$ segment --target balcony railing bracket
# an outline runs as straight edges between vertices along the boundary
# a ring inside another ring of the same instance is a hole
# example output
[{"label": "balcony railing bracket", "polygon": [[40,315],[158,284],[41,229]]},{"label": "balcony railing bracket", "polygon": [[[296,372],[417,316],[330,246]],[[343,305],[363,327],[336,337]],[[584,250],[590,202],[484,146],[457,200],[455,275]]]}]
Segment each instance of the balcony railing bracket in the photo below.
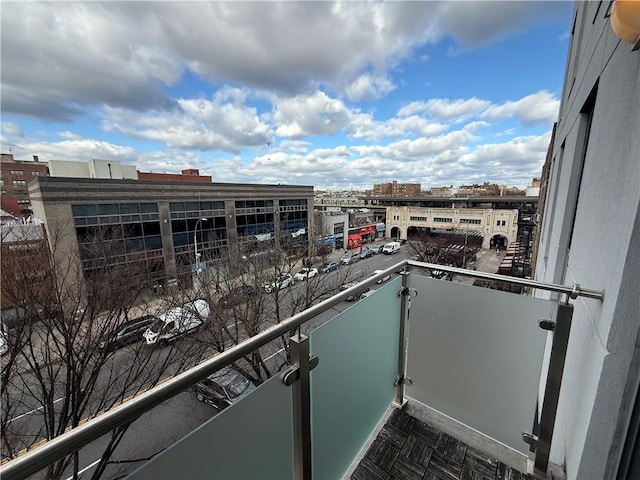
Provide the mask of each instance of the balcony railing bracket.
[{"label": "balcony railing bracket", "polygon": [[538,437],[532,433],[524,432],[522,434],[522,440],[527,444],[533,448],[535,450],[536,447],[538,442]]},{"label": "balcony railing bracket", "polygon": [[407,385],[412,385],[412,381],[409,377],[402,375],[397,375],[397,376],[394,382],[394,386],[396,387],[400,385],[400,384]]},{"label": "balcony railing bracket", "polygon": [[407,296],[411,298],[415,297],[419,294],[418,293],[416,289],[407,287],[404,287],[399,290],[398,295],[398,296],[402,297],[403,296]]},{"label": "balcony railing bracket", "polygon": [[[288,370],[284,373],[282,378],[283,382],[286,386],[290,386],[294,384],[299,378],[299,371],[298,367],[294,366],[290,366]],[[309,361],[310,366],[310,370],[313,370],[319,363],[319,357],[315,356],[310,356]]]},{"label": "balcony railing bracket", "polygon": [[556,326],[556,322],[552,320],[548,319],[540,319],[538,323],[539,327],[544,330],[549,331],[555,331]]}]

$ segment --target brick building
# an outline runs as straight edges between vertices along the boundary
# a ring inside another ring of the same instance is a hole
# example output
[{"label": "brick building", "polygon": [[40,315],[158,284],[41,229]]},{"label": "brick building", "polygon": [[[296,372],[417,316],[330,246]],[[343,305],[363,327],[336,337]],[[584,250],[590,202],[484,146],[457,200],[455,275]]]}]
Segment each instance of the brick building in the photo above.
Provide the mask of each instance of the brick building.
[{"label": "brick building", "polygon": [[32,160],[15,160],[12,154],[2,154],[1,156],[1,171],[2,177],[0,201],[2,210],[16,217],[28,217],[32,214],[31,203],[27,186],[30,181],[39,176],[48,176],[48,170],[47,164],[39,161],[38,156],[34,155]]},{"label": "brick building", "polygon": [[421,183],[399,183],[396,181],[389,183],[374,184],[372,196],[383,196],[406,197],[416,197],[421,195]]},{"label": "brick building", "polygon": [[198,169],[185,169],[179,174],[144,172],[138,171],[137,176],[138,180],[145,181],[165,181],[189,183],[212,183],[212,176],[200,175]]}]

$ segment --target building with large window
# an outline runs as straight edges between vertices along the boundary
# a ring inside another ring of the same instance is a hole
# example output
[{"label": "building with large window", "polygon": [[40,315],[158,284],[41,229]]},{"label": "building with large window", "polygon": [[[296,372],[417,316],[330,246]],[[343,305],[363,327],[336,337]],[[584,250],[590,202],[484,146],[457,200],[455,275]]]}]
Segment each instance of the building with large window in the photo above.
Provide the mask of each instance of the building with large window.
[{"label": "building with large window", "polygon": [[64,252],[77,252],[76,257],[81,260],[84,274],[90,276],[98,258],[94,246],[98,240],[104,247],[99,251],[108,253],[114,262],[124,264],[139,264],[141,271],[153,272],[154,280],[173,284],[179,280],[188,281],[195,264],[218,261],[228,247],[235,246],[241,254],[260,250],[267,241],[277,242],[287,249],[306,250],[313,219],[313,187],[307,186],[257,185],[216,183],[208,184],[193,184],[123,180],[60,178],[50,177],[30,185],[30,192],[33,198],[35,215],[46,223],[50,244],[64,242]]}]

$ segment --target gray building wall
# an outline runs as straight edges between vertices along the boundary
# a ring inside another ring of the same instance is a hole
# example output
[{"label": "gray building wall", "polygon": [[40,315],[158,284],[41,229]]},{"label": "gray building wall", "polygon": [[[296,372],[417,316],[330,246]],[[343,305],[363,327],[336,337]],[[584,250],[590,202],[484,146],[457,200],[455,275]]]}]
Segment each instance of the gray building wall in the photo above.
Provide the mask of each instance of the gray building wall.
[{"label": "gray building wall", "polygon": [[169,202],[190,202],[223,201],[225,215],[228,246],[237,243],[235,200],[273,200],[275,209],[274,220],[276,231],[279,225],[277,204],[279,200],[293,199],[306,201],[307,209],[307,229],[312,232],[313,224],[313,186],[299,186],[263,185],[214,183],[210,184],[188,184],[173,182],[152,182],[146,181],[47,177],[31,183],[28,188],[33,200],[35,216],[45,222],[50,243],[60,244],[66,258],[56,258],[61,262],[79,262],[79,247],[75,232],[75,225],[71,205],[86,204],[107,204],[133,202],[157,203],[166,279],[171,282],[179,275],[171,226],[172,220]]},{"label": "gray building wall", "polygon": [[638,237],[640,233],[640,53],[616,37],[605,17],[606,4],[602,2],[577,2],[575,10],[575,23],[565,76],[536,271],[536,280],[605,290],[604,302],[580,298],[574,301],[575,309],[550,460],[565,467],[568,478],[615,478],[623,449],[631,413],[639,382],[639,347],[640,307],[638,285],[640,273],[640,253]]}]

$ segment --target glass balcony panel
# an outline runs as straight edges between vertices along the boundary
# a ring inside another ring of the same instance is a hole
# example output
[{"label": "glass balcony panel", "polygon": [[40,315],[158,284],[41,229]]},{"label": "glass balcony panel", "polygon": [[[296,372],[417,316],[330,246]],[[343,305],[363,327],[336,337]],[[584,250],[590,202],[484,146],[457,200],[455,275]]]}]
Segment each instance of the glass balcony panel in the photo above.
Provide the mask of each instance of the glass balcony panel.
[{"label": "glass balcony panel", "polygon": [[278,479],[293,478],[292,400],[291,388],[284,385],[280,375],[276,375],[237,403],[229,407],[153,459],[127,478],[139,480],[175,479],[179,478],[239,480],[252,479]]},{"label": "glass balcony panel", "polygon": [[401,302],[398,292],[401,287],[401,278],[395,278],[375,293],[363,299],[311,333],[311,355],[319,356],[319,364],[311,373],[311,397],[313,458],[312,465],[314,479],[334,479],[342,477],[353,461],[394,399],[395,391],[394,383],[398,366],[398,345]]},{"label": "glass balcony panel", "polygon": [[522,432],[532,432],[546,333],[538,325],[538,319],[551,318],[554,303],[548,301],[505,292],[412,275],[410,284],[419,294],[411,300],[407,373],[414,383],[406,389],[408,396],[526,455],[529,447],[521,439]]}]

